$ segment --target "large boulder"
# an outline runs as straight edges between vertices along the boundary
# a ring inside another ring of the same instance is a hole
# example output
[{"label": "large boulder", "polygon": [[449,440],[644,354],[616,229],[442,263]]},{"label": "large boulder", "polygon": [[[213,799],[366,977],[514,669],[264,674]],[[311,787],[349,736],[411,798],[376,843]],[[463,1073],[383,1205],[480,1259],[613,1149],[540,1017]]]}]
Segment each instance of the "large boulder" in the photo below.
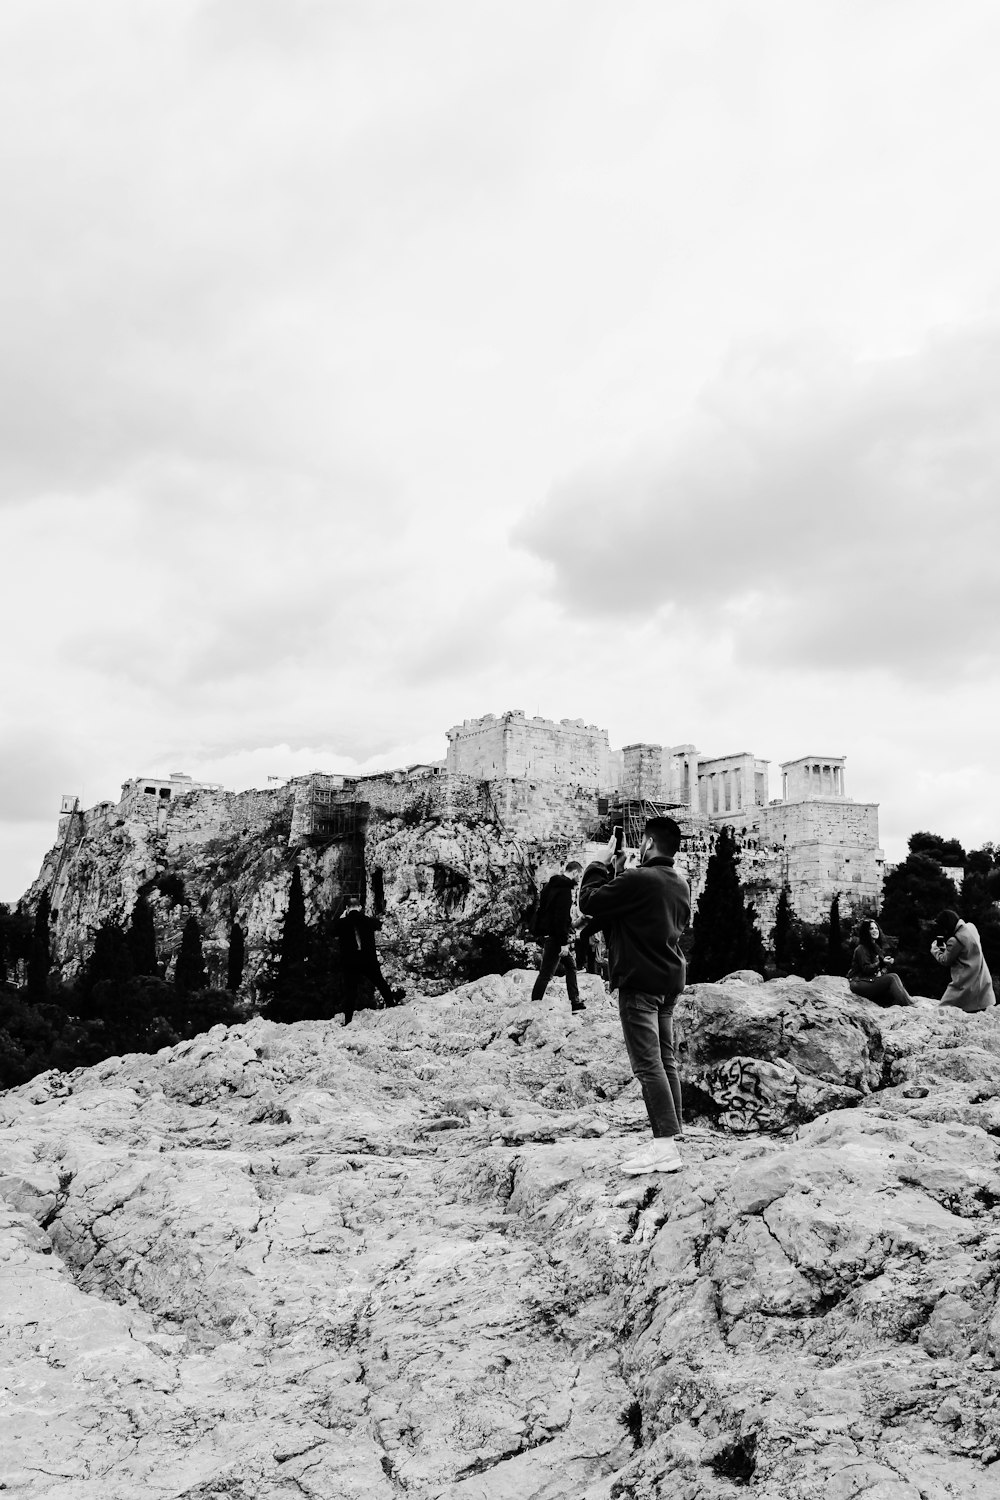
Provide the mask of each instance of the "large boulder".
[{"label": "large boulder", "polygon": [[718,984],[694,985],[682,994],[675,1011],[679,1065],[691,1107],[733,1131],[775,1130],[795,1126],[831,1109],[853,1104],[884,1081],[885,1049],[875,1007],[852,996],[845,981],[785,979],[766,983],[746,983],[742,975],[732,976]]}]

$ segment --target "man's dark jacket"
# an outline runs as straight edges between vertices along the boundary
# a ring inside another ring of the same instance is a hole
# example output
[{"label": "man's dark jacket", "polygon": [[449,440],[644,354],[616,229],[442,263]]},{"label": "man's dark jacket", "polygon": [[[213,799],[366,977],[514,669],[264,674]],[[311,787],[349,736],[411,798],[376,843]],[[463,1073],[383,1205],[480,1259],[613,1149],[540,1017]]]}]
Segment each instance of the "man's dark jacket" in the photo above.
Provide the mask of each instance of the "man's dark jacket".
[{"label": "man's dark jacket", "polygon": [[579,899],[580,911],[604,931],[609,957],[609,982],[613,988],[628,989],[671,998],[680,994],[685,985],[686,963],[678,942],[690,919],[690,891],[687,881],[675,870],[672,856],[654,855],[640,865],[615,876],[606,862],[591,863],[584,872]]},{"label": "man's dark jacket", "polygon": [[533,934],[537,938],[553,937],[565,941],[569,935],[572,925],[572,906],[574,882],[565,874],[555,873],[546,883],[539,895],[538,906],[533,925]]},{"label": "man's dark jacket", "polygon": [[375,940],[375,933],[381,922],[353,909],[339,919],[336,925],[341,959],[344,967],[365,972],[378,964]]}]

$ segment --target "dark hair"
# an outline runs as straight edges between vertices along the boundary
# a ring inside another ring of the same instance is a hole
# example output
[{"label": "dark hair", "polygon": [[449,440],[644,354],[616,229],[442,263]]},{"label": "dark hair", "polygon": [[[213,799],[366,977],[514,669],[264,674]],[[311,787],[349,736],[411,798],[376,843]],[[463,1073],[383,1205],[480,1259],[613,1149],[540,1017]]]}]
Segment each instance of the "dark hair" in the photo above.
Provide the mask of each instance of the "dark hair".
[{"label": "dark hair", "polygon": [[576,872],[582,873],[583,866],[578,860],[568,860],[564,867],[565,874]]},{"label": "dark hair", "polygon": [[946,938],[953,935],[960,919],[959,915],[951,909],[946,909],[939,913],[935,920],[935,927]]},{"label": "dark hair", "polygon": [[882,949],[881,939],[874,939],[872,935],[872,928],[877,925],[872,918],[866,918],[861,921],[858,931],[859,942],[873,955]]},{"label": "dark hair", "polygon": [[657,816],[646,820],[644,834],[651,839],[654,845],[661,854],[673,856],[679,848],[682,840],[682,833],[680,827],[672,818],[665,816]]}]

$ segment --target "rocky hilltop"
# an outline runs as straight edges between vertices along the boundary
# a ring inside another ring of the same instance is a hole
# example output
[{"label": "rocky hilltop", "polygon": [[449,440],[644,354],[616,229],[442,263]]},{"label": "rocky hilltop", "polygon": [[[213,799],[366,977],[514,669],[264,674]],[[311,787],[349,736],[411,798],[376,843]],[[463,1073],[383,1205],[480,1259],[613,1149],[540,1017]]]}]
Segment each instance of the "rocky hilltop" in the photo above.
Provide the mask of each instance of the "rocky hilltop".
[{"label": "rocky hilltop", "polygon": [[618,1169],[646,1129],[612,1002],[596,979],[584,978],[588,1010],[571,1017],[563,994],[532,1005],[529,973],[516,971],[341,1024],[248,1022],[151,1055],[118,1057],[72,1075],[46,1074],[0,1098],[1,1373],[0,1484],[6,1494],[51,1500],[275,1500],[279,1497],[451,1500],[716,1500],[750,1494],[761,1500],[994,1500],[1000,1491],[1000,1020],[920,1006],[883,1013],[849,996],[843,981],[728,982],[691,989],[677,1010],[685,1084],[701,1131],[688,1130],[683,1174],[629,1180]]},{"label": "rocky hilltop", "polygon": [[[279,938],[293,867],[299,867],[309,921],[339,909],[345,896],[364,894],[385,916],[380,946],[393,981],[419,979],[423,988],[444,989],[468,973],[478,943],[514,929],[529,898],[530,880],[524,849],[505,830],[491,806],[484,806],[477,785],[442,794],[437,782],[401,784],[372,779],[383,805],[364,803],[353,824],[332,835],[314,836],[302,829],[302,786],[238,793],[207,790],[176,796],[166,806],[135,796],[63,819],[60,834],[23,902],[31,912],[46,893],[52,905],[52,957],[62,981],[73,981],[91,951],[96,930],[107,919],[126,922],[141,892],[153,911],[158,952],[170,977],[187,917],[198,916],[210,984],[224,986],[232,924],[238,920],[246,939],[245,998],[254,1000],[259,977]],[[567,841],[542,837],[531,847],[534,859],[566,853]]]}]

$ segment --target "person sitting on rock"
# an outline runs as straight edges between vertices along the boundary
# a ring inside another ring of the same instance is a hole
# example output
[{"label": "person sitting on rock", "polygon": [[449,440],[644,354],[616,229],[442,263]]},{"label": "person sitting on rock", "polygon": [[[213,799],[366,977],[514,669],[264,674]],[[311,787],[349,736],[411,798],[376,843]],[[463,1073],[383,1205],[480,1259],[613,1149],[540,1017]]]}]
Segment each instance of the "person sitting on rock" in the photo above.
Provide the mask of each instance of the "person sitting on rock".
[{"label": "person sitting on rock", "polygon": [[540,893],[534,927],[535,938],[542,946],[539,972],[531,993],[532,1000],[540,1001],[562,958],[571,1010],[576,1012],[586,1008],[580,997],[576,967],[571,945],[574,891],[583,867],[577,860],[568,860],[562,873],[556,872],[548,880]]},{"label": "person sitting on rock", "polygon": [[380,919],[366,916],[361,902],[351,901],[336,925],[341,960],[344,996],[344,1025],[349,1024],[358,1005],[358,992],[361,979],[367,979],[373,984],[387,1006],[395,1006],[405,997],[405,989],[391,989],[382,972],[375,945],[375,933],[382,925]]},{"label": "person sitting on rock", "polygon": [[860,997],[867,998],[884,1007],[896,1005],[913,1006],[914,1002],[897,974],[891,971],[892,959],[885,954],[880,931],[876,922],[866,918],[861,922],[848,978],[851,992]]},{"label": "person sitting on rock", "polygon": [[629,869],[613,835],[603,859],[589,865],[584,872],[579,901],[581,912],[600,926],[607,943],[610,985],[618,990],[620,1019],[632,1072],[640,1085],[653,1136],[651,1144],[621,1165],[628,1175],[676,1171],[683,1165],[675,1139],[682,1134],[682,1098],[672,1028],[674,1006],[685,985],[686,963],[679,941],[690,919],[690,887],[673,865],[682,837],[680,826],[670,817],[657,816],[646,821],[637,866]]},{"label": "person sitting on rock", "polygon": [[970,1013],[986,1010],[996,1003],[990,971],[984,959],[979,932],[974,924],[964,921],[952,910],[944,910],[936,919],[938,933],[931,948],[932,956],[939,962],[950,967],[950,982],[941,1000],[941,1005],[955,1007]]}]

